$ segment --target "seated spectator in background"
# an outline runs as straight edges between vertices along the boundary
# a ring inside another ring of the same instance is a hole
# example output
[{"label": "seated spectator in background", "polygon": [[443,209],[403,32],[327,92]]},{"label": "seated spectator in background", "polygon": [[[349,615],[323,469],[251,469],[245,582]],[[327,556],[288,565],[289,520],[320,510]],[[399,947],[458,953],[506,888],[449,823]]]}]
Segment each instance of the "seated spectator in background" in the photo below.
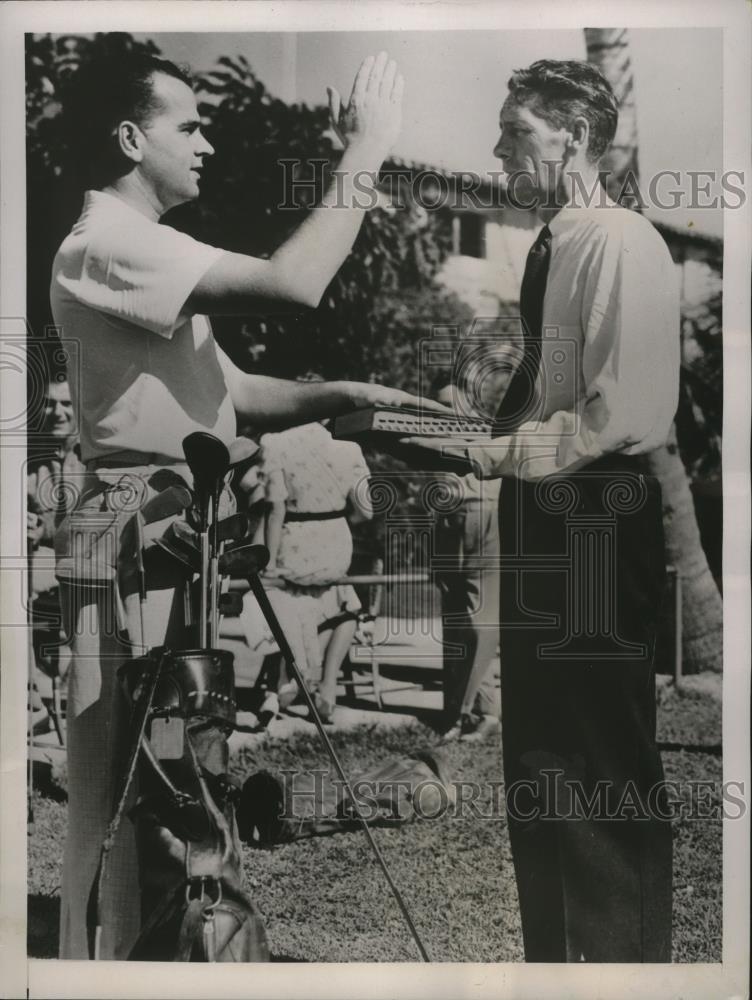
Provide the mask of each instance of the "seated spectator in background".
[{"label": "seated spectator in background", "polygon": [[[447,488],[461,493],[453,510],[438,514],[436,531],[437,555],[454,560],[452,568],[436,574],[441,595],[445,742],[455,739],[478,741],[498,732],[500,709],[492,674],[492,665],[499,641],[499,582],[498,481],[481,483],[474,475],[457,476],[449,474],[444,477]],[[469,410],[456,385],[449,383],[438,391],[437,400],[468,415]]]},{"label": "seated spectator in background", "polygon": [[[356,517],[369,519],[373,516],[367,486],[369,470],[358,444],[333,440],[323,421],[263,435],[260,440],[259,487],[251,502],[262,496],[268,503],[263,537],[271,556],[264,575],[272,600],[301,669],[316,687],[316,703],[323,720],[330,722],[336,700],[337,677],[355,636],[360,603],[352,586],[334,583],[348,573],[353,553],[352,538],[347,518],[349,507]],[[280,701],[295,688],[283,682],[280,691]]]}]

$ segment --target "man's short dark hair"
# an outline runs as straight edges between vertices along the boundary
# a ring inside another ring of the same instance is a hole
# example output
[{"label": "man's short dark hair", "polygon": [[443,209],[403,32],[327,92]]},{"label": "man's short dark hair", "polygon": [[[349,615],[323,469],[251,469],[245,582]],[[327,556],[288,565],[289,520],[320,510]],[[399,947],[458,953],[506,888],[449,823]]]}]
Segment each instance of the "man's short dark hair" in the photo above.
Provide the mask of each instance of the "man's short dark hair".
[{"label": "man's short dark hair", "polygon": [[618,119],[618,105],[612,87],[600,71],[588,62],[576,60],[539,60],[525,69],[515,71],[508,83],[510,94],[518,103],[525,105],[554,128],[565,128],[579,115],[589,121],[590,131],[587,155],[593,163],[603,155],[615,135]]},{"label": "man's short dark hair", "polygon": [[105,59],[98,58],[83,66],[76,72],[64,99],[64,114],[73,158],[85,183],[100,188],[125,173],[130,165],[121,155],[114,137],[115,129],[124,119],[145,126],[158,106],[154,93],[154,75],[160,73],[173,77],[191,87],[191,80],[187,73],[168,60],[144,52],[132,52]]}]

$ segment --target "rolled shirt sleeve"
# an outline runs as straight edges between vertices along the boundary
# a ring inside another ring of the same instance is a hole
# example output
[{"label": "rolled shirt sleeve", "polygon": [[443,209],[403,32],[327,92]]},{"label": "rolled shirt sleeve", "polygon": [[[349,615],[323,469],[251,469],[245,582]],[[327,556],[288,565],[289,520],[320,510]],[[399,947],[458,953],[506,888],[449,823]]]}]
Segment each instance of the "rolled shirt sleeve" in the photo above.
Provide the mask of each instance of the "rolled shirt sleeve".
[{"label": "rolled shirt sleeve", "polygon": [[[469,458],[482,479],[509,475],[533,481],[547,475],[571,472],[608,453],[642,454],[665,443],[676,410],[679,385],[679,297],[675,268],[664,242],[650,224],[639,216],[624,219],[625,210],[616,209],[617,217],[587,233],[587,271],[580,286],[580,387],[572,392],[573,405],[568,409],[558,409],[539,420],[523,424],[512,434],[466,450]],[[557,321],[556,304],[573,289],[548,287],[544,323]],[[542,389],[545,394],[547,372],[541,371]],[[572,245],[561,252],[571,253],[578,249]]]},{"label": "rolled shirt sleeve", "polygon": [[73,279],[75,286],[69,289],[81,301],[102,313],[121,318],[163,337],[170,338],[181,317],[181,310],[199,280],[222,255],[223,251],[164,225],[151,226],[148,241],[143,241],[141,230],[124,225],[110,228],[95,235],[86,250],[80,274]]}]

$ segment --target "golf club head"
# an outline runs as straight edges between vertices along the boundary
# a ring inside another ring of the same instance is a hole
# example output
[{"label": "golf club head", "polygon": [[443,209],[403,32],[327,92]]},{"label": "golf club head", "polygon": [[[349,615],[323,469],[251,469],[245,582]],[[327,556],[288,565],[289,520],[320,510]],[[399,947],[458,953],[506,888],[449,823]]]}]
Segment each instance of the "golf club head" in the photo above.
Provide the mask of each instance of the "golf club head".
[{"label": "golf club head", "polygon": [[182,443],[186,461],[193,477],[194,495],[194,505],[196,509],[196,517],[200,525],[196,530],[207,531],[208,523],[210,499],[219,492],[223,484],[223,479],[229,467],[229,452],[226,446],[215,436],[207,432],[197,431],[184,438]]},{"label": "golf club head", "polygon": [[172,486],[188,487],[188,484],[183,476],[180,475],[170,468],[161,468],[149,477],[148,483],[156,493],[160,493]]},{"label": "golf club head", "polygon": [[184,438],[182,443],[186,461],[193,477],[196,491],[209,495],[215,488],[217,482],[225,476],[230,464],[230,454],[226,445],[212,434],[202,431],[197,431]]},{"label": "golf club head", "polygon": [[191,575],[200,573],[201,567],[200,554],[195,547],[187,544],[168,530],[161,538],[155,539],[155,545],[167,553],[175,560],[182,565],[187,573]]},{"label": "golf club head", "polygon": [[174,485],[167,488],[152,498],[143,506],[141,513],[145,524],[150,524],[179,513],[191,505],[192,499],[190,491],[187,487]]},{"label": "golf club head", "polygon": [[185,517],[186,522],[192,531],[199,532],[203,529],[202,518],[202,511],[195,505],[193,504],[186,510]]},{"label": "golf club head", "polygon": [[250,520],[248,514],[244,512],[238,512],[219,521],[217,526],[218,542],[224,542],[235,543],[246,539],[249,532],[250,524]]},{"label": "golf club head", "polygon": [[[231,545],[246,540],[249,530],[250,523],[248,515],[244,512],[240,512],[221,519],[217,525],[217,532],[218,542],[229,542]],[[176,537],[189,546],[198,549],[199,541],[195,528],[189,523],[176,521],[172,529]]]},{"label": "golf club head", "polygon": [[218,605],[220,615],[224,616],[237,617],[240,615],[243,609],[243,595],[237,591],[229,591],[220,595]]},{"label": "golf club head", "polygon": [[219,571],[223,576],[227,575],[236,578],[246,578],[262,571],[267,565],[269,558],[269,550],[263,545],[255,545],[250,544],[237,547],[223,554],[219,560]]}]

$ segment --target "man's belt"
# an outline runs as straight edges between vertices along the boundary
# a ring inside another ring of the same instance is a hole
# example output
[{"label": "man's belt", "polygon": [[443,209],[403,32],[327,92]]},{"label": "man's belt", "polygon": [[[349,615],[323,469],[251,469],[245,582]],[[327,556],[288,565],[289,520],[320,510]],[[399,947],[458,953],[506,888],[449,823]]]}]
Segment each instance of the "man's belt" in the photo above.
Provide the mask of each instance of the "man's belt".
[{"label": "man's belt", "polygon": [[180,466],[187,467],[184,456],[176,457],[153,452],[149,453],[134,450],[122,450],[104,456],[88,459],[85,464],[87,471],[94,472],[98,469],[108,469],[121,468],[133,466],[138,467],[145,467],[154,466],[167,467]]},{"label": "man's belt", "polygon": [[296,522],[321,521],[332,520],[342,518],[347,514],[344,508],[340,510],[316,512],[310,512],[290,511],[286,512],[284,519],[285,523]]}]

